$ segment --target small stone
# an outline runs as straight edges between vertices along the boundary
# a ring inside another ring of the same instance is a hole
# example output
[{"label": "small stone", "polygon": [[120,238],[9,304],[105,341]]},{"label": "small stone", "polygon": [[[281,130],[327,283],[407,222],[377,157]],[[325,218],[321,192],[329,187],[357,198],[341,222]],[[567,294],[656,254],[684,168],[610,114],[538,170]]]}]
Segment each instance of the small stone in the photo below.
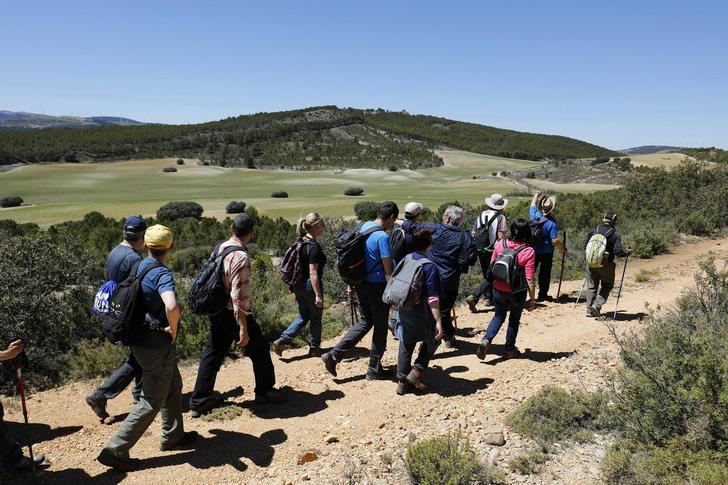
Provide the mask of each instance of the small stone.
[{"label": "small stone", "polygon": [[496,446],[502,446],[505,444],[505,440],[504,436],[502,432],[498,433],[492,433],[484,435],[484,441],[488,444]]},{"label": "small stone", "polygon": [[410,432],[408,435],[408,439],[409,443],[414,443],[417,439],[417,437],[415,433],[414,432]]},{"label": "small stone", "polygon": [[500,449],[498,448],[493,448],[489,453],[487,459],[487,464],[490,468],[494,467],[497,460],[500,454]]},{"label": "small stone", "polygon": [[595,457],[599,460],[601,460],[605,458],[607,454],[606,450],[602,448],[595,450]]},{"label": "small stone", "polygon": [[301,465],[312,462],[318,459],[318,455],[316,451],[314,450],[307,450],[299,456],[298,461],[297,460],[298,465]]},{"label": "small stone", "polygon": [[310,476],[308,474],[304,474],[301,478],[302,481],[308,481],[310,480]]},{"label": "small stone", "polygon": [[325,438],[325,442],[329,444],[336,443],[337,443],[340,441],[338,437],[334,435],[330,435]]}]

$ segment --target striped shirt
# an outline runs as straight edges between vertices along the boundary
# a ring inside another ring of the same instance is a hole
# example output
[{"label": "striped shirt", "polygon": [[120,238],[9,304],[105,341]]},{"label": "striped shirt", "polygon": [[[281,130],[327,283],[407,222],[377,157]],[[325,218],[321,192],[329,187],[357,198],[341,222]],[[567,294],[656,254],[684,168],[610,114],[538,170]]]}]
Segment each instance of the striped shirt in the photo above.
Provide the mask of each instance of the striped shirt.
[{"label": "striped shirt", "polygon": [[[246,251],[233,251],[225,257],[224,263],[224,281],[225,285],[230,291],[230,299],[226,307],[234,312],[237,320],[239,321],[238,314],[242,311],[246,313],[250,312],[252,281],[250,257]],[[245,246],[239,238],[234,236],[220,245],[219,252],[229,246]]]}]

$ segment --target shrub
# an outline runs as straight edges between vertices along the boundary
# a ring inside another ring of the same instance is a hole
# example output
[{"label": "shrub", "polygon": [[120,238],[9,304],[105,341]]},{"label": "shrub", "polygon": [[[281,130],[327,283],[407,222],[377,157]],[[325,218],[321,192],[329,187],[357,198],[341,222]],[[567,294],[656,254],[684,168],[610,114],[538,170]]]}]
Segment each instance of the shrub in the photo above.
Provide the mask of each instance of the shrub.
[{"label": "shrub", "polygon": [[509,460],[508,467],[512,470],[523,475],[529,475],[538,471],[539,466],[546,462],[546,455],[541,451],[533,450],[525,454],[516,456]]},{"label": "shrub", "polygon": [[246,203],[241,201],[230,201],[226,206],[226,214],[234,214],[243,213],[246,207]]},{"label": "shrub", "polygon": [[177,172],[177,168],[173,167],[167,167],[163,168],[162,172],[167,173],[172,173]]},{"label": "shrub", "polygon": [[4,208],[15,207],[22,205],[24,201],[21,197],[17,196],[8,196],[0,199],[0,207]]},{"label": "shrub", "polygon": [[360,196],[364,194],[364,189],[363,189],[359,187],[353,187],[345,190],[344,195],[351,196]]},{"label": "shrub", "polygon": [[526,176],[526,178],[531,179],[535,179],[536,177],[535,171],[529,171]]},{"label": "shrub", "polygon": [[406,467],[411,476],[414,483],[424,485],[484,483],[504,483],[504,476],[488,469],[480,463],[475,452],[471,447],[468,441],[458,432],[447,436],[427,439],[412,444],[408,447],[405,462]]},{"label": "shrub", "polygon": [[195,276],[202,264],[210,255],[212,251],[209,246],[196,246],[178,249],[172,252],[168,262],[168,266],[173,273],[181,275],[190,276]]},{"label": "shrub", "polygon": [[666,253],[673,244],[677,238],[677,234],[672,225],[668,224],[663,224],[659,225],[655,225],[639,228],[627,237],[625,239],[629,241],[628,246],[631,246],[634,255],[640,258],[649,258],[661,254]]},{"label": "shrub", "polygon": [[188,201],[182,201],[178,202],[170,202],[158,209],[156,214],[158,219],[163,222],[173,221],[184,218],[189,218],[200,219],[204,210],[202,206],[194,202]]},{"label": "shrub", "polygon": [[377,217],[377,213],[380,203],[373,201],[359,201],[354,206],[354,213],[359,221],[363,221],[372,220]]},{"label": "shrub", "polygon": [[400,168],[396,165],[390,165],[389,167],[389,171],[393,172],[397,172],[399,169]]},{"label": "shrub", "polygon": [[210,164],[210,162],[206,160],[202,162],[202,165],[205,166],[209,166]]},{"label": "shrub", "polygon": [[642,268],[637,273],[634,278],[635,282],[640,283],[648,282],[655,276],[659,274],[659,270],[655,269],[656,270],[649,270]]},{"label": "shrub", "polygon": [[716,226],[716,224],[705,211],[700,211],[696,212],[692,212],[682,219],[680,226],[681,230],[688,234],[697,235],[707,235],[711,233]]},{"label": "shrub", "polygon": [[176,160],[176,164],[179,165],[184,165],[185,163],[184,159],[180,158]]},{"label": "shrub", "polygon": [[83,340],[78,343],[72,354],[68,357],[67,372],[67,377],[75,379],[79,379],[101,377],[105,377],[118,368],[120,364],[127,358],[128,351],[125,347],[111,344],[108,340],[93,339],[91,340]]},{"label": "shrub", "polygon": [[288,198],[289,196],[287,192],[285,191],[276,191],[278,192],[273,192],[271,195],[271,197],[276,198]]},{"label": "shrub", "polygon": [[590,394],[575,393],[571,394],[559,387],[551,386],[545,386],[522,404],[512,413],[508,417],[506,422],[516,432],[535,440],[544,446],[560,440],[572,439],[576,433],[585,428],[599,428],[605,426],[608,421],[606,406],[606,395],[598,393]]}]

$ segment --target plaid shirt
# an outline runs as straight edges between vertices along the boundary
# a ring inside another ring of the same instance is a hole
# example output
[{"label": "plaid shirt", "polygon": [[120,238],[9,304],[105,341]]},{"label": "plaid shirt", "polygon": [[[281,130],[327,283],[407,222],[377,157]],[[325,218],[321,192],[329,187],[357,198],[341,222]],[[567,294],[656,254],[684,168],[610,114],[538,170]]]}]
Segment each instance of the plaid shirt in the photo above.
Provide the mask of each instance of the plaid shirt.
[{"label": "plaid shirt", "polygon": [[[236,316],[236,320],[240,321],[239,314],[242,311],[246,313],[250,312],[252,282],[250,257],[246,251],[233,251],[224,259],[224,282],[226,286],[230,291],[230,299],[226,308],[233,310]],[[241,240],[234,236],[221,244],[219,250],[220,251],[229,246],[241,246],[245,247]]]}]

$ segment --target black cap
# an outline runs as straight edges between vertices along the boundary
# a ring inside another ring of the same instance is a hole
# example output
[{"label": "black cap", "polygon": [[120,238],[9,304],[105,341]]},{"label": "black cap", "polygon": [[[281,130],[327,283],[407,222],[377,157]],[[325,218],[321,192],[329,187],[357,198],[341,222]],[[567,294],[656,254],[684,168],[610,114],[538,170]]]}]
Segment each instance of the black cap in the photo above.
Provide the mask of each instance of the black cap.
[{"label": "black cap", "polygon": [[609,211],[604,215],[603,220],[603,222],[606,223],[611,224],[615,224],[617,221],[617,213],[615,212]]}]

